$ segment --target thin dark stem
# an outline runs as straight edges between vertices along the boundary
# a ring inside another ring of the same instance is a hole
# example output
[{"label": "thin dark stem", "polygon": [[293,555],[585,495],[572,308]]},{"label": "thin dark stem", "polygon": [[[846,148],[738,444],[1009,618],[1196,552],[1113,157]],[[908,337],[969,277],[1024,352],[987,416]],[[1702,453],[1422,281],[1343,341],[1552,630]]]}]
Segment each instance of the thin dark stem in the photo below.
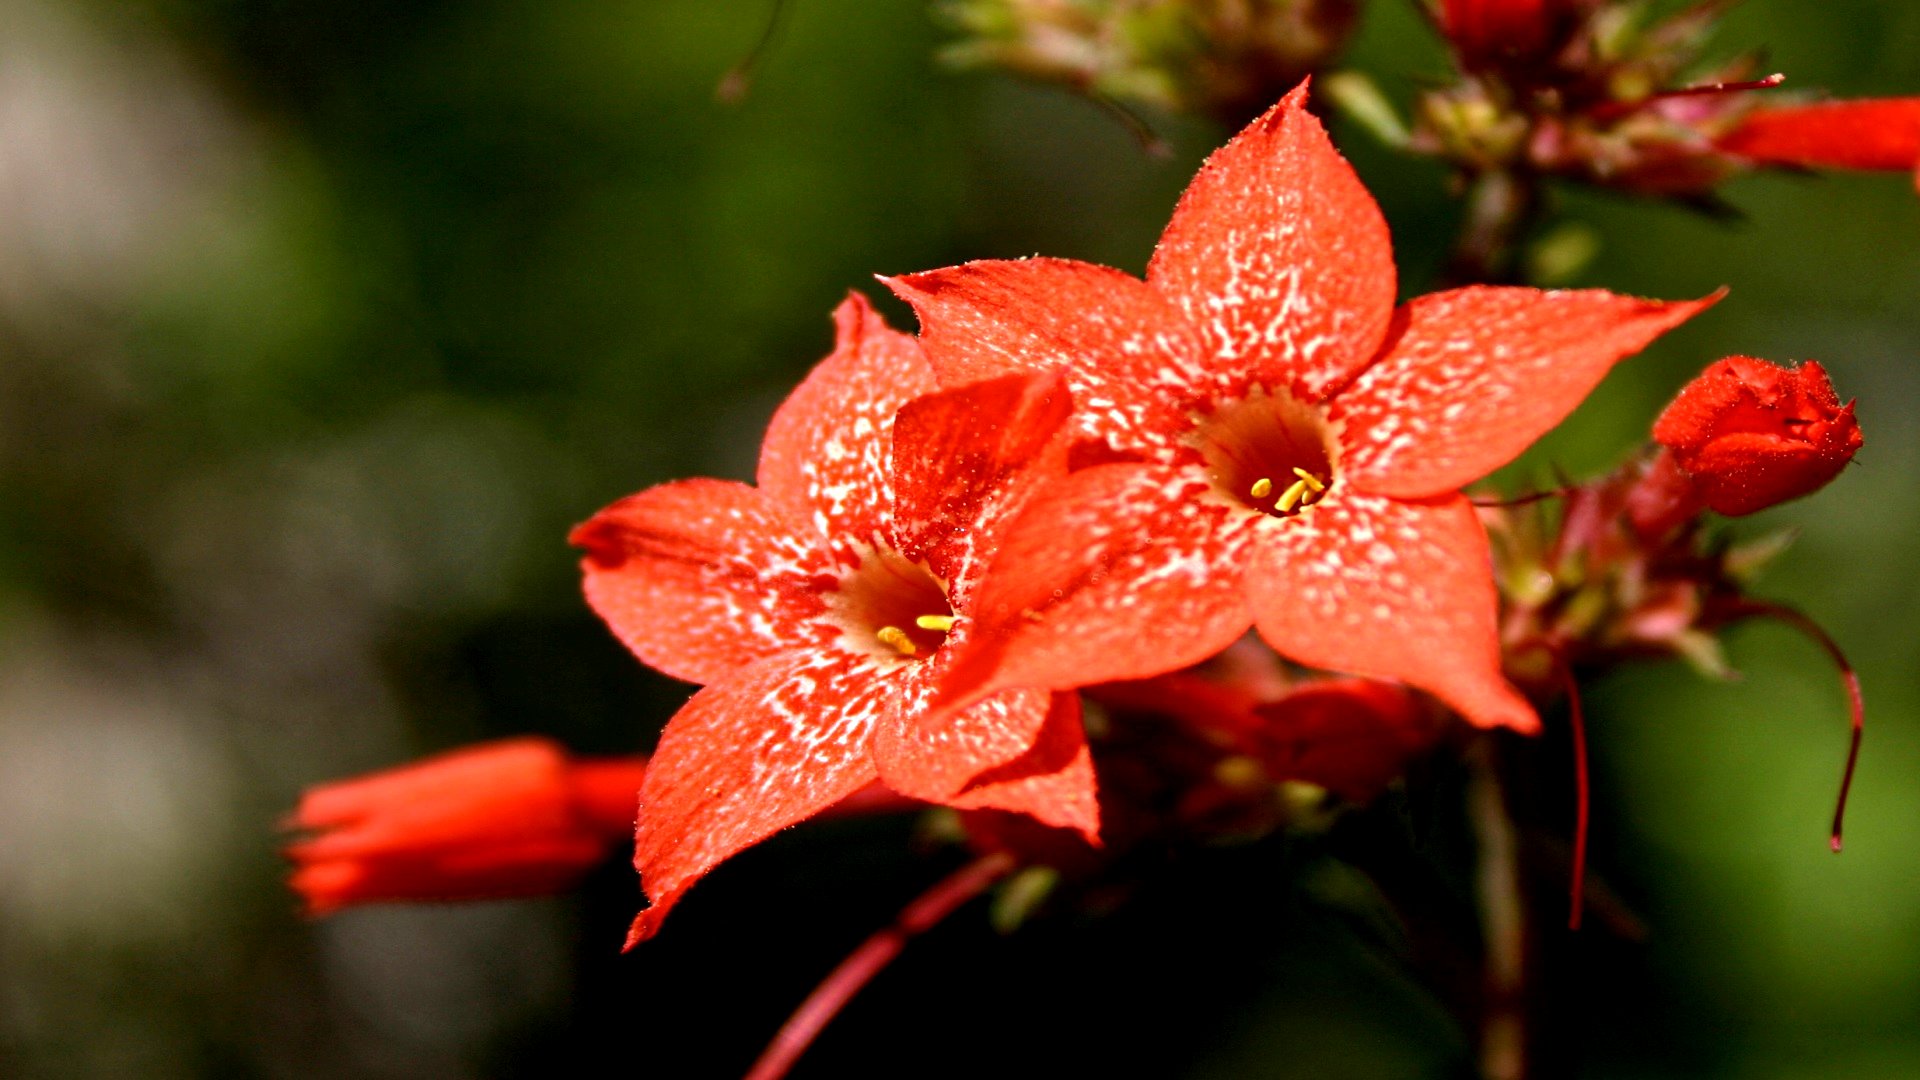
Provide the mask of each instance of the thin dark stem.
[{"label": "thin dark stem", "polygon": [[1578,686],[1569,667],[1562,661],[1559,666],[1568,702],[1575,760],[1576,814],[1568,927],[1575,932],[1581,927],[1585,896],[1585,873],[1587,857],[1590,813],[1590,791],[1587,743],[1582,705]]},{"label": "thin dark stem", "polygon": [[1472,177],[1467,198],[1467,213],[1449,261],[1446,276],[1449,285],[1517,283],[1518,253],[1524,234],[1533,223],[1539,204],[1539,179],[1509,171],[1487,171]]},{"label": "thin dark stem", "polygon": [[1555,498],[1562,498],[1572,495],[1578,488],[1562,487],[1502,498],[1471,498],[1472,505],[1484,508],[1516,508]]},{"label": "thin dark stem", "polygon": [[715,95],[719,101],[730,104],[739,101],[745,97],[784,25],[790,9],[790,0],[773,0],[773,5],[759,37],[746,55],[725,73],[716,88]]},{"label": "thin dark stem", "polygon": [[1526,1037],[1524,984],[1526,924],[1525,902],[1520,874],[1517,836],[1498,771],[1493,738],[1484,736],[1469,752],[1468,815],[1479,850],[1475,884],[1482,927],[1485,1003],[1482,1011],[1479,1054],[1482,1075],[1489,1080],[1521,1080],[1525,1075]]},{"label": "thin dark stem", "polygon": [[1797,609],[1785,605],[1749,600],[1732,605],[1733,618],[1769,618],[1796,629],[1824,649],[1838,670],[1849,702],[1851,730],[1849,746],[1831,828],[1830,847],[1836,853],[1841,852],[1844,817],[1859,757],[1864,727],[1864,702],[1860,679],[1844,653],[1830,635],[1809,616]]},{"label": "thin dark stem", "polygon": [[909,941],[944,920],[951,913],[1007,875],[1014,868],[1011,857],[998,853],[979,858],[941,881],[908,905],[890,925],[880,930],[847,956],[796,1009],[751,1068],[744,1080],[781,1080],[838,1012],[904,949]]},{"label": "thin dark stem", "polygon": [[1142,153],[1148,157],[1161,160],[1172,158],[1172,147],[1154,131],[1144,118],[1121,102],[1105,94],[1089,91],[1087,97],[1122,126],[1135,141]]}]

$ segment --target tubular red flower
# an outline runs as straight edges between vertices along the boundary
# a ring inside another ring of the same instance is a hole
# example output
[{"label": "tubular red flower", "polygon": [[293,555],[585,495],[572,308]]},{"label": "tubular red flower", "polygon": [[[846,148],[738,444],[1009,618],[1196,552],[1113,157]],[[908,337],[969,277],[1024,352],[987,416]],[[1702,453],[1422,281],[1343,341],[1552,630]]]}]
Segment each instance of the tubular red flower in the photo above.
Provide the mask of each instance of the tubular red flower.
[{"label": "tubular red flower", "polygon": [[1920,171],[1920,97],[1912,98],[1867,99],[1757,108],[1745,115],[1739,125],[1717,141],[1718,149],[1756,163],[1872,170]]},{"label": "tubular red flower", "polygon": [[316,834],[285,849],[296,868],[290,881],[310,915],[319,916],[356,904],[406,900],[463,900],[547,894],[569,888],[629,833],[646,764],[645,759],[574,760],[549,740],[526,738],[484,744],[353,779],[321,785],[306,791],[288,826]]},{"label": "tubular red flower", "polygon": [[1219,651],[1252,625],[1282,655],[1309,666],[1408,683],[1433,693],[1478,725],[1536,729],[1534,710],[1502,677],[1487,536],[1458,488],[1503,465],[1572,410],[1613,365],[1714,301],[1662,304],[1594,290],[1564,292],[1478,287],[1426,296],[1395,309],[1396,276],[1385,224],[1376,205],[1307,109],[1304,85],[1211,157],[1181,199],[1142,281],[1103,267],[1051,259],[972,263],[888,281],[919,313],[922,345],[942,377],[956,382],[1008,371],[1063,371],[1076,399],[1074,473],[1042,490],[1008,531],[975,603],[976,633],[943,687],[954,703],[1013,686],[1062,688],[1144,677],[1193,664]]},{"label": "tubular red flower", "polygon": [[1748,514],[1816,491],[1841,473],[1863,443],[1852,401],[1842,406],[1821,364],[1811,361],[1792,369],[1749,357],[1733,356],[1714,363],[1683,389],[1656,421],[1653,435],[1694,483],[1703,501],[1716,512],[1732,516]]},{"label": "tubular red flower", "polygon": [[900,794],[957,807],[1004,809],[1095,836],[1098,810],[1076,695],[1012,689],[935,720],[927,715],[935,685],[973,629],[972,614],[984,564],[1008,518],[1042,480],[1063,474],[1069,399],[1060,377],[1021,372],[942,392],[913,338],[890,330],[857,295],[836,311],[837,346],[775,414],[762,447],[758,487],[709,479],[668,484],[615,503],[576,530],[589,602],[638,657],[668,674],[707,684],[667,725],[643,788],[634,859],[652,904],[636,919],[629,946],[651,935],[684,891],[722,859],[879,781]]}]

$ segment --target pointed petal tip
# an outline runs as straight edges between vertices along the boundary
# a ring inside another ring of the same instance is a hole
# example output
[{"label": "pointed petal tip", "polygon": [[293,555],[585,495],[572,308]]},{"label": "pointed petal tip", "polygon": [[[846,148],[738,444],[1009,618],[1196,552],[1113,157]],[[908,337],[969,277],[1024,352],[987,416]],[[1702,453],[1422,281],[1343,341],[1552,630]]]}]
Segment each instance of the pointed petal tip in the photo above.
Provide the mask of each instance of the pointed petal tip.
[{"label": "pointed petal tip", "polygon": [[[856,289],[849,288],[846,295],[836,307],[834,313],[836,317],[844,313],[868,313],[873,311],[871,302],[865,294]],[[875,275],[877,279],[885,282],[885,278],[879,275]]]},{"label": "pointed petal tip", "polygon": [[832,317],[836,330],[835,353],[857,347],[866,335],[894,332],[865,295],[857,290],[849,289],[848,293],[834,309]]},{"label": "pointed petal tip", "polygon": [[648,918],[660,909],[656,906],[644,910],[637,914],[630,926],[620,950],[623,954],[631,952],[643,942],[652,938],[657,931],[659,920]]}]

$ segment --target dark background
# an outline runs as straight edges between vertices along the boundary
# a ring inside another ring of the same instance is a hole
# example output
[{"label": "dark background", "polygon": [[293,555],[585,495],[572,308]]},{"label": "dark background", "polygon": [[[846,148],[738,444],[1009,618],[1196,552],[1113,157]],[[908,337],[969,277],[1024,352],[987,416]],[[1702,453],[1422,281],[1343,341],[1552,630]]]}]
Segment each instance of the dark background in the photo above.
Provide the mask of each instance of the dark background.
[{"label": "dark background", "polygon": [[[284,891],[274,825],[305,785],[488,737],[543,731],[591,753],[642,751],[688,691],[633,663],[582,605],[566,528],[616,497],[677,475],[746,475],[765,416],[829,343],[828,310],[874,274],[1039,252],[1139,269],[1187,176],[1225,131],[1155,116],[1177,155],[1152,161],[1098,109],[1056,92],[937,67],[942,32],[922,4],[802,0],[749,99],[718,106],[712,88],[759,34],[766,4],[683,1],[0,0],[0,1075],[28,1077],[541,1076],[610,1055],[634,1076],[732,1077],[830,964],[957,859],[913,842],[910,822],[845,822],[797,830],[733,861],[693,893],[659,940],[623,959],[614,950],[639,896],[631,872],[612,865],[580,897],[355,913],[307,924]],[[1688,374],[1725,353],[1821,359],[1859,407],[1868,442],[1857,466],[1818,499],[1738,524],[1736,532],[1801,531],[1763,590],[1812,611],[1850,649],[1866,680],[1870,729],[1844,858],[1827,853],[1823,829],[1843,747],[1841,694],[1815,649],[1777,629],[1732,636],[1742,682],[1712,685],[1673,665],[1624,671],[1588,689],[1598,774],[1595,867],[1647,924],[1638,945],[1592,933],[1567,943],[1560,1030],[1590,1076],[1787,1078],[1920,1076],[1920,755],[1914,626],[1920,521],[1920,204],[1909,176],[1774,177],[1733,185],[1744,222],[1588,195],[1557,204],[1604,243],[1578,283],[1673,298],[1732,285],[1732,298],[1627,366],[1505,481],[1601,470],[1644,439],[1653,414]],[[797,1076],[1451,1077],[1467,1067],[1466,1036],[1342,900],[1354,883],[1302,851],[1274,845],[1197,856],[1112,917],[1050,917],[1002,939],[971,909],[920,943],[830,1030]],[[1752,0],[1727,21],[1723,52],[1762,42],[1794,86],[1852,95],[1920,93],[1920,6],[1901,3]],[[1438,168],[1399,159],[1336,129],[1393,224],[1406,293],[1426,292],[1457,215]],[[1445,63],[1405,3],[1373,4],[1353,55],[1401,100]]]}]

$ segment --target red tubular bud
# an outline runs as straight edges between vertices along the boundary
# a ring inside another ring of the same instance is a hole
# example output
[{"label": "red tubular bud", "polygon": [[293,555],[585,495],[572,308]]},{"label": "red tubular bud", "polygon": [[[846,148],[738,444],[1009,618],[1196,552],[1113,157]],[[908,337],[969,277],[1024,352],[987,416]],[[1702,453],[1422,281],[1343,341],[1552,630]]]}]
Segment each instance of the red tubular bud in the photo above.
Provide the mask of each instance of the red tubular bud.
[{"label": "red tubular bud", "polygon": [[1790,369],[1745,356],[1720,359],[1685,387],[1655,423],[1654,438],[1671,452],[1673,461],[1692,478],[1708,507],[1729,517],[1747,514],[1817,491],[1841,472],[1863,443],[1852,401],[1842,406],[1823,368],[1815,361]]},{"label": "red tubular bud", "polygon": [[1734,129],[1716,141],[1720,150],[1760,164],[1796,165],[1871,170],[1914,170],[1920,167],[1920,97],[1839,101],[1753,109]]},{"label": "red tubular bud", "polygon": [[548,894],[569,888],[632,831],[645,758],[576,761],[549,740],[526,738],[483,744],[362,777],[317,786],[305,793],[288,826],[313,834],[285,849],[296,867],[290,883],[313,916],[323,915],[354,904],[407,900],[461,900]]}]

